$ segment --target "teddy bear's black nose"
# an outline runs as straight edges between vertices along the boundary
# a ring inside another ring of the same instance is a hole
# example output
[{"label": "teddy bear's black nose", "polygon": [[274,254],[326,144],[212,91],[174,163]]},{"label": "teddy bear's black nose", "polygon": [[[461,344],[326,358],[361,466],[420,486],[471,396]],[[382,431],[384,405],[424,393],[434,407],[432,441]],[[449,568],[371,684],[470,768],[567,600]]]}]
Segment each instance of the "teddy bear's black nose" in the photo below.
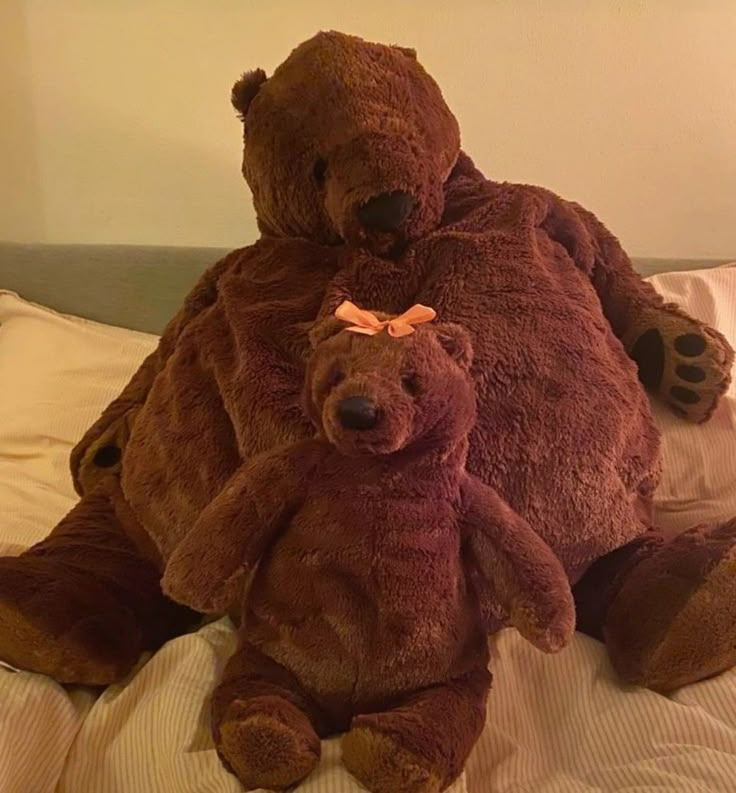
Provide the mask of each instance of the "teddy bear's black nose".
[{"label": "teddy bear's black nose", "polygon": [[376,405],[368,398],[358,396],[345,398],[338,404],[338,417],[341,423],[346,429],[357,430],[367,430],[371,429],[376,425],[378,417],[378,410]]},{"label": "teddy bear's black nose", "polygon": [[408,193],[400,191],[380,194],[370,199],[358,209],[357,214],[359,221],[366,230],[371,231],[388,232],[399,228],[409,216],[415,204],[414,198]]}]

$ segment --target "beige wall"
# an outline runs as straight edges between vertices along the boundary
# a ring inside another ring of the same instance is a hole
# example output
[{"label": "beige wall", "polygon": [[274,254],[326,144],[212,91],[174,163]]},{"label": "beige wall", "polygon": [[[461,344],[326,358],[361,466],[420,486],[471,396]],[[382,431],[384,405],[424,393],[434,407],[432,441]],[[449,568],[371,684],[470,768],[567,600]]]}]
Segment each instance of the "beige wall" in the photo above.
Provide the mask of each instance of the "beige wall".
[{"label": "beige wall", "polygon": [[295,44],[322,28],[340,29],[376,39],[415,46],[460,119],[466,149],[491,178],[539,183],[590,206],[615,231],[634,255],[736,257],[736,0],[303,0],[0,0],[0,239],[238,246],[253,240],[255,229],[248,193],[239,176],[239,126],[227,102],[230,85],[241,70],[258,66],[271,70]]}]

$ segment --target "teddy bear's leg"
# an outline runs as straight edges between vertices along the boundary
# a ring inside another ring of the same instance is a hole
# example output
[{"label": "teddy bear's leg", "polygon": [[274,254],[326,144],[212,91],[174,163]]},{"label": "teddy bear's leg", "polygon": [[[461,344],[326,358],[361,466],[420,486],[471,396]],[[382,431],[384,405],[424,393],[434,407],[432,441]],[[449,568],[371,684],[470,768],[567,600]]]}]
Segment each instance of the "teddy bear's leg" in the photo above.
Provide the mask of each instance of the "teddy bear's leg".
[{"label": "teddy bear's leg", "polygon": [[167,639],[188,627],[197,617],[194,613],[166,599],[159,588],[160,573],[156,564],[141,553],[123,529],[121,522],[117,479],[110,478],[86,495],[43,541],[17,557],[0,557],[0,658],[17,667],[48,675],[63,683],[105,685],[121,678],[131,669],[143,651],[156,648]]},{"label": "teddy bear's leg", "polygon": [[393,710],[357,716],[353,721],[349,733],[343,737],[343,761],[348,770],[372,793],[439,793],[458,777],[485,724],[487,695],[490,688],[491,676],[485,665],[447,684],[425,689],[408,697]]},{"label": "teddy bear's leg", "polygon": [[736,520],[719,526],[700,526],[673,537],[654,532],[596,562],[575,589],[580,629],[604,640],[615,669],[624,681],[664,692],[708,678],[736,665]]},{"label": "teddy bear's leg", "polygon": [[222,681],[214,693],[212,701],[212,715],[215,746],[225,767],[235,774],[247,790],[262,788],[278,791],[293,786],[308,776],[318,763],[321,755],[320,736],[328,733],[326,719],[290,672],[241,639],[240,646],[227,664]]}]

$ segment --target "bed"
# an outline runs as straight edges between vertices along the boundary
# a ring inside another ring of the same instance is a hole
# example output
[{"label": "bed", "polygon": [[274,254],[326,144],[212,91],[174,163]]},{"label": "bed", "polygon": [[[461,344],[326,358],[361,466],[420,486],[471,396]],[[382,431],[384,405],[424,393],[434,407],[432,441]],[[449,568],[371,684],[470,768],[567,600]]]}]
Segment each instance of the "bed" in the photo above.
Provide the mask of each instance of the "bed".
[{"label": "bed", "polygon": [[[16,553],[40,539],[75,502],[66,462],[72,444],[128,379],[198,274],[224,252],[217,249],[147,248],[128,246],[36,246],[0,244],[0,504],[0,553]],[[492,643],[494,681],[485,733],[452,793],[586,793],[593,791],[666,791],[732,793],[736,788],[736,671],[681,690],[668,697],[618,684],[600,644],[579,634],[560,656],[542,656],[511,631],[503,631]],[[209,738],[208,695],[234,643],[232,627],[225,618],[172,641],[138,666],[125,682],[101,692],[59,686],[47,678],[0,667],[0,793],[238,793],[238,782],[221,768]],[[657,406],[657,417],[664,434],[665,474],[656,503],[660,523],[679,528],[736,514],[736,386],[706,427],[687,426]],[[639,260],[635,264],[669,298],[720,328],[736,346],[736,267],[723,262]],[[299,789],[305,793],[350,793],[360,788],[340,767],[338,743],[329,741],[319,770]]]}]

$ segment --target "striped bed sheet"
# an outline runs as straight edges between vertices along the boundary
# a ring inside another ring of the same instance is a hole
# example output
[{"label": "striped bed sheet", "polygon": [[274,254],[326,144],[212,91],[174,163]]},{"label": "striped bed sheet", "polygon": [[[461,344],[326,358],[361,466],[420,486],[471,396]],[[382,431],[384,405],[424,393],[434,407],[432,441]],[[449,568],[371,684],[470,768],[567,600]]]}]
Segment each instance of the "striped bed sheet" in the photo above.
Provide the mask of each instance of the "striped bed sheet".
[{"label": "striped bed sheet", "polygon": [[[732,793],[736,788],[736,670],[665,696],[618,684],[601,644],[580,635],[558,656],[543,656],[509,629],[492,639],[493,690],[489,699],[487,726],[463,774],[450,793],[590,793],[597,791]],[[209,735],[208,697],[234,644],[234,633],[227,618],[170,642],[151,658],[145,659],[128,679],[97,696],[85,689],[65,689],[47,678],[5,668],[0,670],[0,793],[239,793],[238,782],[221,768]],[[681,529],[701,519],[727,518],[736,513],[736,389],[733,385],[725,402],[709,425],[695,429],[656,409],[664,434],[666,473],[658,495],[659,521]],[[668,298],[686,305],[691,312],[718,325],[736,345],[736,267],[655,277],[655,284]],[[0,525],[0,551],[17,550],[21,510],[26,520],[31,504],[23,490],[23,476],[13,477],[0,444],[0,497],[6,505],[15,496],[18,510],[9,509],[10,525]],[[300,787],[300,793],[350,793],[361,789],[340,767],[338,741],[327,741],[320,769]],[[45,488],[55,493],[54,515],[65,500],[72,503],[63,460],[48,464]],[[39,526],[49,524],[42,502],[37,504]],[[74,437],[77,425],[57,430]]]}]

